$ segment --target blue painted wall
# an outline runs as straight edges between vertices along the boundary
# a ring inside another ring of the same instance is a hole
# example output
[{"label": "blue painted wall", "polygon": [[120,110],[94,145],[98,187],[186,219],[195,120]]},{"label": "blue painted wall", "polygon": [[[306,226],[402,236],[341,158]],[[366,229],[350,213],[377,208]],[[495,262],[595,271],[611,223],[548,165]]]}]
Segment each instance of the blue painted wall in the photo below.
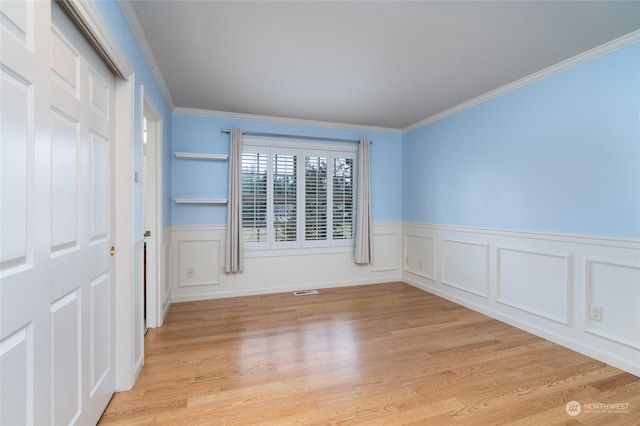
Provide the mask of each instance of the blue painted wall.
[{"label": "blue painted wall", "polygon": [[[247,131],[308,135],[336,138],[354,139],[367,138],[373,141],[371,157],[372,179],[372,215],[374,221],[400,221],[402,208],[401,198],[402,134],[392,133],[277,123],[262,121],[227,118],[196,114],[173,113],[172,151],[229,154],[229,135],[220,133],[220,129],[226,129],[237,127]],[[228,172],[228,162],[188,160],[173,158],[171,163],[173,178],[171,199],[180,198],[227,198]],[[226,205],[189,205],[172,203],[172,225],[226,225]]]},{"label": "blue painted wall", "polygon": [[630,238],[640,238],[640,42],[459,113],[407,133],[403,137],[403,220],[450,225]]},{"label": "blue painted wall", "polygon": [[[172,124],[171,115],[172,111],[163,94],[132,32],[117,0],[103,0],[97,1],[93,0],[92,4],[126,56],[129,62],[134,69],[135,93],[134,120],[134,171],[140,172],[141,150],[142,106],[142,86],[162,116],[163,122],[163,180],[162,184],[164,196],[163,213],[163,227],[168,227],[171,223],[170,209],[171,163],[171,142],[170,138]],[[142,237],[140,195],[141,187],[140,183],[132,182],[134,189],[135,225],[134,231],[137,239]]]},{"label": "blue painted wall", "polygon": [[[373,140],[372,159],[373,220],[378,221],[409,221],[438,224],[615,237],[640,238],[640,42],[436,122],[403,134],[287,124],[171,112],[116,0],[92,2],[135,70],[135,168],[140,172],[141,85],[146,90],[163,117],[163,225],[217,225],[225,223],[225,206],[175,205],[173,198],[227,198],[227,164],[179,160],[172,157],[175,151],[228,153],[228,136],[218,132],[222,128],[238,127],[247,130],[358,139],[364,136]],[[140,185],[133,182],[136,199],[136,235],[141,234],[139,197]]]}]

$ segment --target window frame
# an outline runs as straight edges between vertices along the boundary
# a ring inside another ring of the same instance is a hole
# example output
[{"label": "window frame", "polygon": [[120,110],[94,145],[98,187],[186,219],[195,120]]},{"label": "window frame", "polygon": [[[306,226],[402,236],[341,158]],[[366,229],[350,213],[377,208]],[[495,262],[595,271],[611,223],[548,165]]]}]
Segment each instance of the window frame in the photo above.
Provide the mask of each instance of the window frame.
[{"label": "window frame", "polygon": [[[243,144],[243,153],[250,153],[263,154],[267,156],[267,240],[262,242],[243,241],[243,247],[247,255],[264,255],[285,253],[290,254],[306,254],[314,252],[354,251],[355,237],[357,186],[357,144],[323,143],[307,143],[273,140],[244,139]],[[274,171],[273,163],[275,154],[292,154],[297,156],[296,163],[296,233],[297,237],[295,241],[274,241],[274,203],[273,188],[274,184],[273,175]],[[305,222],[306,208],[305,177],[307,156],[327,156],[327,164],[331,164],[331,173],[327,172],[327,240],[306,240]],[[351,239],[333,239],[333,202],[334,158],[345,158],[353,160],[353,230]]]}]

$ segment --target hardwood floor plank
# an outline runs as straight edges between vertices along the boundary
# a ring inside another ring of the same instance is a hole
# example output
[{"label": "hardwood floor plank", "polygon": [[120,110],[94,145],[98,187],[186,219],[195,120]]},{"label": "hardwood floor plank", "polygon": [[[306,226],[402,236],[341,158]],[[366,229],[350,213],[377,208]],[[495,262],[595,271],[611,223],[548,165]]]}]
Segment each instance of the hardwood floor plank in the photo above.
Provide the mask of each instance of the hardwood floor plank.
[{"label": "hardwood floor plank", "polygon": [[[603,424],[640,425],[640,378],[405,284],[389,283],[321,290],[318,295],[299,297],[286,293],[173,304],[162,328],[150,330],[145,339],[145,364],[133,390],[116,394],[102,416],[101,425],[392,425]],[[625,412],[586,411],[572,418],[564,407],[572,399],[584,404],[616,403],[629,404]]]}]

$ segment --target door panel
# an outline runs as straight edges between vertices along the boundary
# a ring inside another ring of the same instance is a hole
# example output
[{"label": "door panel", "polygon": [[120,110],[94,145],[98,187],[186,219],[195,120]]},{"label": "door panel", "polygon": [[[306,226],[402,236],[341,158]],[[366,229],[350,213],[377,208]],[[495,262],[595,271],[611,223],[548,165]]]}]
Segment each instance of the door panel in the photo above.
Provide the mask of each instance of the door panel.
[{"label": "door panel", "polygon": [[0,344],[0,372],[2,396],[0,400],[0,424],[33,424],[31,420],[33,416],[33,386],[29,379],[33,369],[33,336],[32,327],[29,325],[18,330],[11,335],[4,338]]},{"label": "door panel", "polygon": [[90,366],[89,364],[90,378],[89,383],[91,397],[98,391],[101,384],[106,380],[110,369],[112,369],[111,360],[109,356],[111,345],[109,323],[103,319],[109,318],[110,314],[109,310],[111,305],[110,277],[106,274],[102,274],[94,279],[90,284],[90,302],[91,306],[90,311],[91,315],[89,331],[90,353]]},{"label": "door panel", "polygon": [[82,400],[81,373],[82,362],[81,358],[80,325],[81,318],[80,311],[80,290],[75,290],[51,305],[51,321],[53,349],[50,368],[53,373],[53,386],[52,386],[54,425],[67,425],[72,424],[76,421],[80,414]]},{"label": "door panel", "polygon": [[[65,358],[54,369],[66,370],[65,376],[70,383],[75,359],[78,370],[77,392],[74,384],[64,383],[67,389],[54,409],[60,408],[61,424],[76,420],[71,409],[77,403],[77,424],[96,423],[114,390],[114,372],[112,338],[111,258],[109,252],[111,241],[111,168],[113,123],[109,121],[113,115],[114,77],[59,9],[55,6],[52,10],[52,48],[51,99],[52,109],[67,118],[68,123],[76,123],[76,127],[67,126],[60,138],[52,138],[52,204],[53,208],[52,235],[62,234],[63,250],[51,258],[52,278],[58,291],[74,296],[74,315],[68,314],[53,323],[60,322],[61,327],[52,329],[52,340],[55,350],[61,340]],[[58,185],[66,198],[64,204],[56,203]],[[71,246],[72,230],[77,230],[77,238]],[[57,209],[61,209],[64,219],[56,218]],[[56,150],[64,153],[56,157]]]},{"label": "door panel", "polygon": [[0,424],[51,424],[51,378],[50,361],[51,353],[49,262],[49,251],[51,238],[49,214],[41,215],[41,211],[49,211],[50,192],[49,65],[46,61],[50,54],[50,7],[47,2],[29,1],[0,1],[0,72],[2,93],[0,100],[0,292]]},{"label": "door panel", "polygon": [[0,424],[95,424],[114,391],[113,304],[112,259],[109,254],[112,238],[112,185],[114,77],[55,3],[36,1],[1,1],[0,5],[1,49],[0,71],[2,95],[0,154],[0,214],[0,387],[1,399]]},{"label": "door panel", "polygon": [[80,147],[80,123],[77,117],[67,115],[56,108],[52,108],[51,117],[51,249],[52,258],[67,254],[74,249],[79,249],[79,243],[78,239],[80,230],[79,215],[80,202],[79,185],[80,181],[78,158]]},{"label": "door panel", "polygon": [[33,131],[30,121],[33,115],[30,106],[33,101],[33,94],[29,82],[2,67],[1,72],[2,114],[1,127],[2,151],[0,172],[2,200],[0,211],[2,246],[0,253],[0,264],[4,273],[9,273],[17,268],[27,266],[28,259],[33,260],[33,246],[29,244],[29,237],[33,235],[32,223],[27,220],[33,213],[33,200],[29,200],[27,189],[33,188],[33,144],[30,135]]},{"label": "door panel", "polygon": [[109,140],[99,134],[91,133],[89,137],[91,179],[90,180],[90,197],[91,219],[89,239],[91,243],[95,244],[109,237],[109,144]]}]

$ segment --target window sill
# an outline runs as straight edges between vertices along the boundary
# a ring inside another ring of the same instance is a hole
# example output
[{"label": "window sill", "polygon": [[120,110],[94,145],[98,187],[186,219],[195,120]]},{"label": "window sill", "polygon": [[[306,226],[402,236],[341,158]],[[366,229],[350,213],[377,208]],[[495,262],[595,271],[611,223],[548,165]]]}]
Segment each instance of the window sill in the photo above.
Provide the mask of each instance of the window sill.
[{"label": "window sill", "polygon": [[354,253],[354,246],[337,246],[335,247],[305,248],[293,249],[267,249],[269,250],[254,249],[250,250],[246,249],[244,251],[244,257],[247,258],[273,257],[292,256],[324,255],[328,254],[347,253]]}]

